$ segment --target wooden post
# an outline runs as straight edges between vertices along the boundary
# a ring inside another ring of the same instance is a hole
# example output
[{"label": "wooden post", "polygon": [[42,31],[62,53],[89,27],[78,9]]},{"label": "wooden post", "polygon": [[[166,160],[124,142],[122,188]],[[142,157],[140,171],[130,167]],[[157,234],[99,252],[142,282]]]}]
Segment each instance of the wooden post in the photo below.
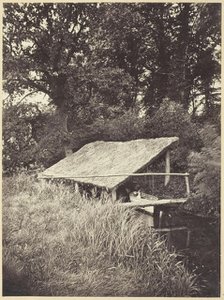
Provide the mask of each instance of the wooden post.
[{"label": "wooden post", "polygon": [[79,186],[77,182],[75,184],[75,193],[79,193]]},{"label": "wooden post", "polygon": [[[151,179],[149,175],[147,181],[148,179],[148,191],[152,189],[152,177]],[[147,173],[148,173],[150,169],[148,165],[147,168]]]},{"label": "wooden post", "polygon": [[91,194],[92,198],[96,198],[97,196],[97,188],[98,187],[94,186],[91,191]]},{"label": "wooden post", "polygon": [[73,154],[73,152],[71,148],[67,145],[64,146],[65,156],[67,157]]},{"label": "wooden post", "polygon": [[159,228],[161,228],[162,227],[162,223],[163,211],[159,211]]},{"label": "wooden post", "polygon": [[154,219],[153,215],[147,215],[147,224],[149,227],[153,227],[154,225]]},{"label": "wooden post", "polygon": [[187,233],[186,247],[188,248],[190,243],[190,238],[191,232],[188,228]]},{"label": "wooden post", "polygon": [[[170,173],[170,153],[169,149],[166,153],[165,162],[165,173]],[[165,186],[169,183],[170,179],[170,175],[166,175],[165,178],[165,182],[164,184]]]},{"label": "wooden post", "polygon": [[167,245],[169,250],[171,250],[171,231],[170,229],[167,233]]},{"label": "wooden post", "polygon": [[190,188],[189,181],[189,177],[187,174],[185,177],[186,188],[186,192],[189,197],[190,194]]},{"label": "wooden post", "polygon": [[159,226],[159,221],[160,215],[158,207],[155,207],[154,210],[153,219],[154,223],[153,221],[154,225],[154,228],[158,228]]},{"label": "wooden post", "polygon": [[112,201],[115,202],[117,199],[117,195],[116,188],[115,188],[113,189],[112,189],[111,193],[112,197]]},{"label": "wooden post", "polygon": [[152,194],[154,194],[155,180],[154,176],[152,176]]}]

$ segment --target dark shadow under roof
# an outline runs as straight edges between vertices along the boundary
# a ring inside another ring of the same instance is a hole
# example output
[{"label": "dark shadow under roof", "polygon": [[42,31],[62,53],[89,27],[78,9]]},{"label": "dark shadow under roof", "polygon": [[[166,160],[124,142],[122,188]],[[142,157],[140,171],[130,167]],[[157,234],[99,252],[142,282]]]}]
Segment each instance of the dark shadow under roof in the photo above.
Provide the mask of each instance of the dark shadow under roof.
[{"label": "dark shadow under roof", "polygon": [[119,185],[123,182],[127,180],[130,176],[108,177],[99,177],[77,178],[79,177],[97,175],[124,174],[136,173],[145,166],[150,164],[155,159],[165,151],[174,143],[178,141],[178,137],[163,137],[165,138],[147,139],[141,139],[122,142],[110,142],[98,141],[87,144],[79,150],[71,155],[63,159],[40,174],[39,178],[67,178],[72,179],[77,182],[87,183],[101,187],[105,187],[111,189]]}]

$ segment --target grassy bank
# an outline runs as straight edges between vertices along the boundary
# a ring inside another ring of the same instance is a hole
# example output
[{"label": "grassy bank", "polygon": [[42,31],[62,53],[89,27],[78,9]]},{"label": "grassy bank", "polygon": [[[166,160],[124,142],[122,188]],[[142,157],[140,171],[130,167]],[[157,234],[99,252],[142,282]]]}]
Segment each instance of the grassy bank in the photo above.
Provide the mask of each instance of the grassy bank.
[{"label": "grassy bank", "polygon": [[102,203],[98,201],[85,201],[78,196],[70,189],[64,186],[58,186],[44,182],[37,182],[28,176],[20,176],[12,178],[5,178],[3,184],[3,261],[4,295],[42,295],[65,296],[189,296],[196,295],[198,290],[195,275],[187,271],[182,262],[178,261],[176,253],[168,251],[165,244],[146,224],[145,217],[132,210],[125,210],[110,203]]}]

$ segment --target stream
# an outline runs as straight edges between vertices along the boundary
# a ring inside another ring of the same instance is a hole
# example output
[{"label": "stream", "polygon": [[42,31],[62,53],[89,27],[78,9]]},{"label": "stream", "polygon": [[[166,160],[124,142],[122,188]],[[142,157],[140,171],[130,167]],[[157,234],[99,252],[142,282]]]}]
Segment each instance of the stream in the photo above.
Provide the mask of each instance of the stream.
[{"label": "stream", "polygon": [[220,224],[217,219],[205,218],[184,213],[175,213],[174,219],[172,217],[172,221],[188,228],[191,232],[190,244],[188,248],[186,248],[186,233],[182,231],[178,232],[171,232],[171,244],[178,252],[181,258],[186,264],[189,270],[194,270],[199,277],[199,282],[201,289],[200,297],[220,297]]}]

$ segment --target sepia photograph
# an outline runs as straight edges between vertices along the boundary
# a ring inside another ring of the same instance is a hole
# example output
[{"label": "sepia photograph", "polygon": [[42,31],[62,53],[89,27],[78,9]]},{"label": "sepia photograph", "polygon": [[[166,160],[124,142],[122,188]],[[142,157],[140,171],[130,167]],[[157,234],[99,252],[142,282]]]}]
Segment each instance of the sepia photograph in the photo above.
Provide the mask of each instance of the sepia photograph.
[{"label": "sepia photograph", "polygon": [[2,22],[2,64],[3,68],[2,137],[2,296],[140,297],[220,297],[220,247],[221,123],[221,23],[222,3],[172,2],[60,2],[9,2],[3,3]]}]

